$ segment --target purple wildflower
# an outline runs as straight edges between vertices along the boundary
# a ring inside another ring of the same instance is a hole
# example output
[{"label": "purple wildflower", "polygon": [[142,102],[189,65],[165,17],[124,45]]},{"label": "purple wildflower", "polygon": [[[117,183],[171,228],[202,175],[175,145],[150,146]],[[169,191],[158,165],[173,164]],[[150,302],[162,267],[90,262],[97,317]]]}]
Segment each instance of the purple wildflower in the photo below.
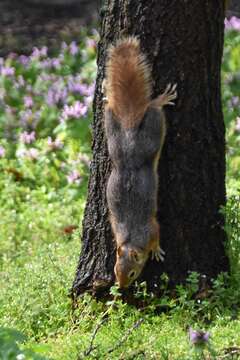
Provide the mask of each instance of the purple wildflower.
[{"label": "purple wildflower", "polygon": [[34,47],[31,55],[31,58],[38,59],[40,57],[46,57],[47,55],[48,48],[46,46],[42,47],[41,49],[39,49],[36,47]]},{"label": "purple wildflower", "polygon": [[23,126],[24,126],[28,125],[32,123],[34,117],[33,113],[31,109],[27,109],[27,110],[20,113],[20,121]]},{"label": "purple wildflower", "polygon": [[28,109],[26,110],[21,112],[20,115],[20,121],[21,125],[25,128],[28,128],[35,129],[39,121],[41,113],[39,112],[41,111],[37,111],[34,113],[33,114],[32,109]]},{"label": "purple wildflower", "polygon": [[71,184],[75,183],[79,185],[81,182],[82,181],[80,173],[79,174],[78,170],[74,170],[67,176],[67,180],[69,184]]},{"label": "purple wildflower", "polygon": [[38,48],[36,47],[34,47],[31,55],[32,58],[38,58],[40,56],[40,52]]},{"label": "purple wildflower", "polygon": [[99,33],[97,29],[95,28],[94,27],[91,31],[91,32],[95,38],[99,38]]},{"label": "purple wildflower", "polygon": [[26,89],[28,92],[32,92],[32,85],[31,84],[27,84]]},{"label": "purple wildflower", "polygon": [[31,108],[33,105],[33,100],[31,96],[27,95],[28,96],[24,96],[24,104],[26,108]]},{"label": "purple wildflower", "polygon": [[89,37],[86,41],[86,46],[92,49],[95,49],[96,47],[96,41],[94,39],[90,38]]},{"label": "purple wildflower", "polygon": [[15,72],[15,68],[11,67],[7,67],[9,66],[5,67],[2,67],[1,70],[1,75],[6,76],[14,76]]},{"label": "purple wildflower", "polygon": [[69,46],[70,54],[74,56],[79,52],[79,49],[75,41],[73,41]]},{"label": "purple wildflower", "polygon": [[65,105],[61,116],[61,122],[63,122],[71,118],[76,118],[76,119],[86,115],[88,108],[87,106],[79,101],[77,101],[71,106]]},{"label": "purple wildflower", "polygon": [[48,106],[52,106],[58,103],[58,100],[56,98],[55,94],[56,94],[54,90],[50,89],[49,89],[46,95],[45,99]]},{"label": "purple wildflower", "polygon": [[19,86],[21,87],[25,86],[25,81],[22,75],[19,75],[17,79],[18,81]]},{"label": "purple wildflower", "polygon": [[39,63],[41,69],[50,69],[52,66],[52,61],[50,59],[46,59],[42,61]]},{"label": "purple wildflower", "polygon": [[65,88],[61,88],[60,84],[58,85],[57,83],[50,87],[46,95],[45,99],[48,105],[51,106],[59,104],[59,103],[64,104],[66,103],[67,99],[67,94],[68,96],[67,89]]},{"label": "purple wildflower", "polygon": [[43,73],[39,75],[39,79],[43,82],[45,82],[54,81],[55,79],[55,77],[53,75],[45,73]]},{"label": "purple wildflower", "polygon": [[93,84],[89,86],[89,85],[81,83],[79,83],[78,78],[76,81],[71,79],[70,78],[68,85],[69,91],[73,92],[74,93],[78,93],[83,96],[92,96],[94,92],[95,85]]},{"label": "purple wildflower", "polygon": [[95,90],[95,82],[93,82],[88,88],[88,93],[85,95],[89,96],[92,96],[93,97]]},{"label": "purple wildflower", "polygon": [[78,161],[84,164],[89,168],[90,168],[90,161],[89,157],[85,154],[79,154],[78,159]]},{"label": "purple wildflower", "polygon": [[24,55],[20,55],[19,57],[19,61],[23,66],[27,66],[30,60],[29,57],[28,57]]},{"label": "purple wildflower", "polygon": [[22,149],[18,149],[16,153],[16,156],[22,158],[27,158],[31,160],[37,160],[39,153],[39,152],[36,148],[32,148],[28,149],[20,148]]},{"label": "purple wildflower", "polygon": [[9,53],[7,58],[12,60],[16,59],[18,55],[16,53],[12,52]]},{"label": "purple wildflower", "polygon": [[55,150],[63,148],[63,142],[59,139],[58,138],[54,140],[50,137],[48,137],[48,145],[51,150]]},{"label": "purple wildflower", "polygon": [[236,120],[235,130],[238,132],[240,132],[240,117],[237,117]]},{"label": "purple wildflower", "polygon": [[92,96],[88,96],[84,98],[84,104],[88,107],[90,107],[92,103],[93,99],[93,97]]},{"label": "purple wildflower", "polygon": [[46,57],[48,52],[48,48],[45,46],[44,46],[40,49],[40,53],[42,57]]},{"label": "purple wildflower", "polygon": [[27,153],[27,156],[32,160],[36,160],[38,157],[39,153],[37,149],[35,148],[30,148]]},{"label": "purple wildflower", "polygon": [[233,96],[231,99],[231,103],[232,107],[238,107],[236,106],[240,105],[240,100],[239,96]]},{"label": "purple wildflower", "polygon": [[80,82],[75,82],[74,80],[70,79],[70,81],[68,83],[68,87],[69,91],[74,93],[78,93],[82,95],[83,84],[78,83]]},{"label": "purple wildflower", "polygon": [[33,131],[30,133],[29,133],[25,131],[24,132],[20,134],[20,141],[24,143],[24,144],[28,144],[32,143],[35,139],[35,132]]},{"label": "purple wildflower", "polygon": [[225,19],[225,29],[228,30],[233,30],[240,31],[240,18],[238,18],[234,16],[229,19]]},{"label": "purple wildflower", "polygon": [[210,333],[209,332],[205,332],[200,330],[193,330],[190,326],[189,331],[189,337],[190,341],[193,345],[197,345],[204,344],[208,342],[210,337]]},{"label": "purple wildflower", "polygon": [[0,158],[3,158],[4,157],[6,152],[4,147],[0,145]]},{"label": "purple wildflower", "polygon": [[16,109],[12,107],[11,107],[8,105],[5,106],[5,111],[6,115],[8,115],[10,117],[16,113]]},{"label": "purple wildflower", "polygon": [[58,58],[54,58],[51,60],[51,64],[54,69],[60,69],[61,67],[61,63],[59,59]]},{"label": "purple wildflower", "polygon": [[62,42],[61,46],[61,50],[64,51],[68,48],[68,44],[67,46],[66,42]]}]

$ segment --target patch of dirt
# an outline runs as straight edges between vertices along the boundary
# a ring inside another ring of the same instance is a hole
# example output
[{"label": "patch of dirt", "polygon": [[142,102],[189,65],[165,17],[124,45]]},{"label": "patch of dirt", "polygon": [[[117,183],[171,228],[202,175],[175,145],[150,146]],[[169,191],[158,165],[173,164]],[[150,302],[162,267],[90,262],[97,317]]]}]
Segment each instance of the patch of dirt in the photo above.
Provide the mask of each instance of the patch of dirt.
[{"label": "patch of dirt", "polygon": [[79,32],[82,27],[90,24],[97,23],[98,15],[100,8],[100,0],[89,0],[81,1],[76,5],[61,6],[53,5],[34,5],[26,1],[12,0],[0,0],[0,56],[4,56],[11,52],[15,52],[19,54],[29,54],[34,46],[40,47],[45,45],[52,49],[59,47],[62,41],[77,40],[79,36]]}]

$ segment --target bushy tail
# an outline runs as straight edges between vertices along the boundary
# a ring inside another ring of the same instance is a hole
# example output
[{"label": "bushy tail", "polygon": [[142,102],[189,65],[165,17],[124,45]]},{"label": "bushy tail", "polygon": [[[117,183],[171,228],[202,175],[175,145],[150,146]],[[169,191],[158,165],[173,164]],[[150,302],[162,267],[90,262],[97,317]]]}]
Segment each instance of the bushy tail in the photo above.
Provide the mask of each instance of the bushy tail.
[{"label": "bushy tail", "polygon": [[106,72],[106,93],[108,105],[113,111],[116,116],[121,123],[123,127],[128,128],[134,127],[141,121],[146,109],[150,102],[151,94],[151,83],[149,66],[145,56],[141,53],[139,40],[134,37],[128,37],[117,42],[116,46],[113,46],[109,49]]}]

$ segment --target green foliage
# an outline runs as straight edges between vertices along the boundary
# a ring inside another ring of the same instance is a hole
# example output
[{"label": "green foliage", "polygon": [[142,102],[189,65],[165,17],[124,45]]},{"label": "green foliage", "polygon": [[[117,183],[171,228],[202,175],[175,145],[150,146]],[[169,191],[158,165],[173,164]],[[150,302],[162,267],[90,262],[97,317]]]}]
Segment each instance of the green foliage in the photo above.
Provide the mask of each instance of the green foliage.
[{"label": "green foliage", "polygon": [[222,69],[222,82],[223,106],[225,122],[227,129],[227,177],[228,191],[229,195],[234,194],[239,190],[239,184],[238,177],[240,162],[240,109],[240,42],[240,32],[231,31],[226,33],[225,39],[224,58]]},{"label": "green foliage", "polygon": [[2,360],[47,360],[47,358],[40,355],[39,356],[39,352],[41,352],[41,346],[35,347],[36,351],[36,352],[32,350],[26,349],[20,349],[19,344],[24,343],[22,342],[26,341],[26,336],[25,336],[20,332],[13,329],[5,328],[0,328],[0,356]]},{"label": "green foliage", "polygon": [[[86,32],[78,44],[65,45],[52,57],[48,57],[46,49],[34,50],[29,58],[9,56],[0,63],[0,205],[0,359],[52,359],[56,360],[99,359],[150,359],[181,360],[233,358],[233,351],[240,357],[240,289],[239,180],[238,176],[240,130],[238,129],[240,76],[240,33],[229,31],[226,35],[222,76],[224,113],[227,130],[227,180],[228,202],[226,208],[222,210],[226,216],[227,248],[231,265],[231,275],[222,274],[212,282],[212,288],[204,287],[204,278],[196,273],[190,273],[185,285],[179,285],[174,292],[168,290],[168,277],[164,273],[161,278],[161,297],[157,298],[146,290],[146,284],[140,284],[135,290],[133,300],[140,305],[138,309],[123,302],[120,291],[116,286],[111,289],[111,297],[106,304],[97,301],[86,293],[79,301],[74,310],[69,294],[80,250],[79,231],[85,202],[91,154],[91,100],[93,93],[92,84],[95,78],[95,34]],[[210,333],[210,340],[194,344],[189,340],[189,328],[203,330]]]},{"label": "green foliage", "polygon": [[233,195],[228,198],[226,208],[224,209],[225,217],[225,229],[228,237],[227,248],[228,254],[230,259],[231,259],[230,263],[231,271],[231,278],[238,283],[240,288],[240,280],[239,276],[240,266],[240,195]]}]

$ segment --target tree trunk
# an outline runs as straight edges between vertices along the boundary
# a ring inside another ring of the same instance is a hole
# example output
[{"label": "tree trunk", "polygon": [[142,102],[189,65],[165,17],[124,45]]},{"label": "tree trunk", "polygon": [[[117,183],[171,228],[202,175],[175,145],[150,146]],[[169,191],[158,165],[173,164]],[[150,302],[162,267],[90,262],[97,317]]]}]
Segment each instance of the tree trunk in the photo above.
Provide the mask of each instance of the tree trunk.
[{"label": "tree trunk", "polygon": [[90,176],[87,202],[83,224],[82,245],[81,253],[73,288],[74,294],[78,295],[87,290],[97,291],[112,284],[114,280],[113,269],[115,258],[115,247],[109,224],[105,190],[111,166],[108,156],[103,126],[103,107],[101,90],[107,47],[123,34],[135,35],[140,38],[143,51],[147,54],[152,67],[154,97],[162,91],[168,83],[178,83],[178,99],[174,108],[168,108],[166,112],[167,117],[168,131],[159,167],[159,212],[158,216],[161,227],[161,245],[166,253],[165,263],[148,262],[140,280],[146,280],[150,288],[156,288],[162,272],[168,272],[172,285],[184,281],[189,271],[197,271],[212,278],[220,272],[228,270],[228,262],[224,252],[225,234],[223,230],[223,218],[219,212],[221,205],[225,205],[225,131],[221,103],[220,73],[223,45],[224,23],[224,3],[217,0],[193,0],[189,1],[169,0],[108,0],[102,11],[103,15],[98,57],[98,71],[94,107],[93,136],[93,157]]}]

